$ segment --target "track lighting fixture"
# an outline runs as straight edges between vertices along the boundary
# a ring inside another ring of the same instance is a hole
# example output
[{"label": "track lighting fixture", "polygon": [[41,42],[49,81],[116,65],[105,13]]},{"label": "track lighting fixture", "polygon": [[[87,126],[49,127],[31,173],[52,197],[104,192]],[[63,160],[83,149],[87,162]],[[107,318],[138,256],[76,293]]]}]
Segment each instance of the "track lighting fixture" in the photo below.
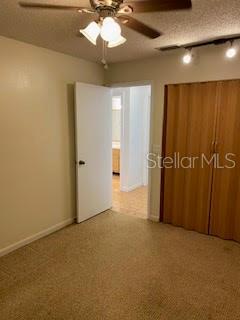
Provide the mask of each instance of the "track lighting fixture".
[{"label": "track lighting fixture", "polygon": [[233,46],[233,42],[231,42],[231,46],[227,49],[226,53],[226,57],[230,59],[234,58],[236,56],[237,52],[236,48]]},{"label": "track lighting fixture", "polygon": [[199,42],[182,44],[183,45],[175,45],[164,47],[156,48],[157,50],[162,51],[168,51],[177,50],[183,48],[187,50],[191,50],[197,48],[212,45],[216,45],[216,46],[225,44],[229,42],[233,43],[235,41],[240,40],[240,35],[238,34],[236,35],[225,36],[209,40],[207,40]]},{"label": "track lighting fixture", "polygon": [[182,62],[185,64],[189,64],[192,62],[193,58],[192,50],[194,49],[194,50],[198,48],[213,45],[218,46],[223,45],[229,42],[231,43],[230,47],[228,47],[225,54],[228,59],[232,59],[237,55],[238,51],[238,47],[234,45],[234,42],[240,40],[240,36],[238,33],[237,35],[233,35],[220,37],[215,39],[207,40],[199,42],[183,44],[184,45],[176,45],[158,48],[156,48],[157,50],[165,52],[170,51],[182,49],[185,49],[185,53],[183,57],[182,58]]}]

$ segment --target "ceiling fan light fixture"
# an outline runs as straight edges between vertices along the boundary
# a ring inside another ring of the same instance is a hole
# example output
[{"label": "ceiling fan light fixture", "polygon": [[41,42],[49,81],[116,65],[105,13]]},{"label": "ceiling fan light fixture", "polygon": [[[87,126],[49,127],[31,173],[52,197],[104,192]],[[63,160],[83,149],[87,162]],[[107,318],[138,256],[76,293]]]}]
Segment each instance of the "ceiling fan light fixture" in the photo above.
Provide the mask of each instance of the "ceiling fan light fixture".
[{"label": "ceiling fan light fixture", "polygon": [[113,48],[119,46],[123,44],[128,40],[125,38],[121,35],[120,34],[119,38],[113,41],[108,42],[108,48]]},{"label": "ceiling fan light fixture", "polygon": [[93,21],[84,29],[80,29],[80,31],[92,44],[96,45],[96,42],[99,35],[101,31],[101,30],[98,24],[94,21]]},{"label": "ceiling fan light fixture", "polygon": [[106,17],[103,21],[101,29],[101,36],[103,40],[109,42],[115,41],[120,38],[121,33],[121,29],[118,23],[111,17]]}]

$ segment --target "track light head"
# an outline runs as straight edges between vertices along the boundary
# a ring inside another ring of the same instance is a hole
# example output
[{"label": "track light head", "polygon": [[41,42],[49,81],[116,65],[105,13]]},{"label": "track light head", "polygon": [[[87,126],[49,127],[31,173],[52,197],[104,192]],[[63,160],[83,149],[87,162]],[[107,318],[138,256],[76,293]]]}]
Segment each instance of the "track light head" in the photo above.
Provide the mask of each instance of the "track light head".
[{"label": "track light head", "polygon": [[237,52],[236,48],[233,46],[233,42],[231,42],[231,46],[227,49],[226,53],[226,57],[230,59],[234,58],[236,56]]},{"label": "track light head", "polygon": [[191,50],[187,50],[182,59],[184,64],[190,64],[192,61],[192,54]]}]

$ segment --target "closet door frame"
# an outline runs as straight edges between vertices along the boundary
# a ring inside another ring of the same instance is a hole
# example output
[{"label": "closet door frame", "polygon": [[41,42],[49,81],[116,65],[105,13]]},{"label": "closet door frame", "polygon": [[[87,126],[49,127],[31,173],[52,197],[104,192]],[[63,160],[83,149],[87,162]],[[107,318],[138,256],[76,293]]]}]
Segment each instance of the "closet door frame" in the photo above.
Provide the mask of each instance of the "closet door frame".
[{"label": "closet door frame", "polygon": [[[164,87],[164,108],[162,136],[162,153],[161,155],[164,159],[166,155],[166,146],[167,128],[168,108],[168,88],[169,84],[166,84]],[[165,176],[165,168],[163,167],[161,168],[160,177],[160,212],[159,216],[160,218],[160,222],[163,222],[164,216],[164,196]]]}]

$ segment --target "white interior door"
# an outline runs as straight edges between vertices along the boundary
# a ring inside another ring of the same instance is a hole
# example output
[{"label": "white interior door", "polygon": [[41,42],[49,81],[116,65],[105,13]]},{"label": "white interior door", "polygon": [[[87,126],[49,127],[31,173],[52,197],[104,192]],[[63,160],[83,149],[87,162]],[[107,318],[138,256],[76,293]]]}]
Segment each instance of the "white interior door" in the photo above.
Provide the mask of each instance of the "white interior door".
[{"label": "white interior door", "polygon": [[76,159],[77,191],[77,222],[79,223],[96,215],[112,207],[112,122],[111,99],[111,89],[104,87],[80,83],[76,83],[75,88],[75,108],[76,130]]}]

